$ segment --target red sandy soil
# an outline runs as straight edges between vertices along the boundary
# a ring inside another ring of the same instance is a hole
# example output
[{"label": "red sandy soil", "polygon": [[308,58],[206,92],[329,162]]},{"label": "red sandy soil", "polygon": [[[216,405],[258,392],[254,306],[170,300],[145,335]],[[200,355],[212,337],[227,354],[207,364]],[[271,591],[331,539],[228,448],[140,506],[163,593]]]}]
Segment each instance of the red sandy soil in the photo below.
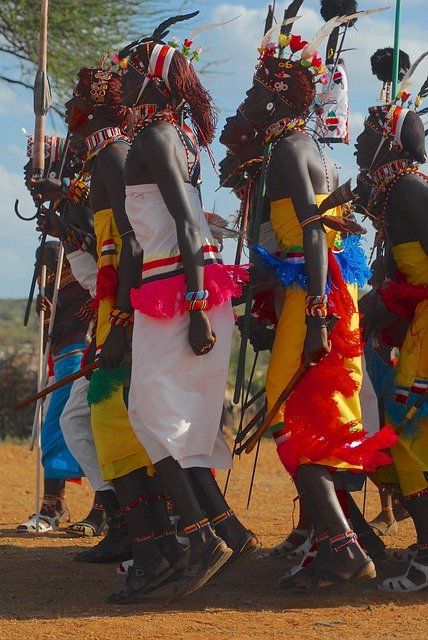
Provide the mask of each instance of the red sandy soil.
[{"label": "red sandy soil", "polygon": [[[264,440],[261,448],[250,509],[245,509],[253,462],[252,456],[244,456],[236,462],[228,492],[229,503],[242,520],[259,535],[263,548],[258,557],[236,566],[223,576],[214,578],[205,588],[175,605],[164,605],[171,587],[166,587],[139,604],[116,606],[105,604],[105,597],[120,586],[124,579],[115,573],[115,565],[87,565],[75,562],[72,556],[79,550],[93,544],[93,540],[68,538],[63,531],[38,536],[16,532],[16,526],[34,512],[35,456],[25,445],[0,444],[0,456],[3,470],[0,494],[0,640],[114,640],[135,639],[168,640],[219,638],[234,640],[261,638],[340,640],[393,639],[428,640],[428,591],[399,596],[378,591],[375,579],[369,583],[313,593],[285,592],[278,587],[279,579],[290,565],[289,561],[263,558],[263,551],[280,541],[292,526],[293,485],[278,462],[272,443]],[[85,480],[80,487],[72,484],[67,487],[67,501],[74,520],[84,517],[89,510],[92,498],[89,486]],[[398,535],[384,539],[390,548],[404,548],[416,541],[412,521],[400,522]],[[379,503],[376,488],[369,481],[367,495],[367,511],[369,520],[379,512]],[[380,577],[402,574],[406,568],[402,565],[381,562],[378,567]],[[224,485],[224,474],[219,474],[220,485]],[[357,494],[357,500],[362,503],[362,494]]]}]

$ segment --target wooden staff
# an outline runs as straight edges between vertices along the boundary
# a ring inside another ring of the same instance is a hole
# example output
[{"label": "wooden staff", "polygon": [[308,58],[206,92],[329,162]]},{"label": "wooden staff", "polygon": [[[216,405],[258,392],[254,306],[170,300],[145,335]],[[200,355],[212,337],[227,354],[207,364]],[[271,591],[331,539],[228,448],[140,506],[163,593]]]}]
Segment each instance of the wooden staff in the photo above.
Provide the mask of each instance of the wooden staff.
[{"label": "wooden staff", "polygon": [[55,390],[60,388],[67,384],[76,380],[90,373],[98,367],[98,358],[95,361],[83,367],[79,370],[62,378],[54,383],[21,401],[12,407],[15,411],[20,410],[38,400],[42,399]]},{"label": "wooden staff", "polygon": [[[46,386],[47,380],[47,373],[48,363],[54,326],[62,271],[64,254],[64,249],[62,244],[60,244],[57,263],[57,267],[55,277],[55,282],[51,305],[51,314],[49,320],[47,339],[43,355],[42,368],[43,375],[41,385],[38,391],[42,388]],[[39,415],[41,413],[42,403],[41,399],[37,401],[29,447],[31,452],[33,449],[38,427]]]},{"label": "wooden staff", "polygon": [[[48,0],[41,0],[40,27],[38,53],[38,62],[33,91],[34,95],[33,105],[35,116],[35,121],[32,160],[32,178],[39,179],[43,177],[45,162],[45,116],[49,109],[51,100],[51,96],[47,73],[47,36],[48,14]],[[36,264],[25,311],[23,325],[27,326],[37,278],[41,263],[37,260]],[[46,240],[46,233],[43,232],[40,249],[41,253]]]},{"label": "wooden staff", "polygon": [[[36,482],[35,499],[36,503],[35,516],[36,514],[35,526],[36,534],[39,534],[40,507],[40,482],[41,460],[41,441],[40,443],[42,420],[42,411],[40,406],[40,410],[35,415],[33,426],[33,431],[35,428],[35,433],[34,438],[37,442],[36,457]],[[44,324],[44,309],[40,309],[39,318],[39,328],[38,341],[39,345],[38,354],[38,369],[37,386],[39,392],[42,387],[44,378],[43,361]],[[45,294],[46,276],[46,265],[42,265],[40,277],[40,294],[42,298]]]}]

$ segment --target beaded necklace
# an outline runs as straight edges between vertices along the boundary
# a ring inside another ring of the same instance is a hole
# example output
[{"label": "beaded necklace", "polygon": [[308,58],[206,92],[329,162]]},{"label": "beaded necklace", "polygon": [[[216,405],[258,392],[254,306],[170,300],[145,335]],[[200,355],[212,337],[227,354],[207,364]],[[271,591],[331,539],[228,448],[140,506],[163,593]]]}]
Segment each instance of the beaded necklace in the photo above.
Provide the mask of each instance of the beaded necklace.
[{"label": "beaded necklace", "polygon": [[264,142],[265,146],[273,142],[279,141],[279,139],[289,131],[295,129],[302,130],[305,125],[305,121],[299,117],[293,118],[283,118],[269,126],[265,131],[265,135]]},{"label": "beaded necklace", "polygon": [[428,178],[419,171],[419,165],[409,166],[412,164],[412,160],[403,159],[394,161],[375,170],[372,174],[374,184],[367,207],[372,217],[379,225],[378,232],[379,239],[375,240],[379,243],[386,236],[385,223],[385,215],[390,193],[393,186],[402,176],[411,173],[417,175],[428,183]]},{"label": "beaded necklace", "polygon": [[95,132],[87,137],[85,140],[88,151],[87,152],[83,162],[82,168],[79,174],[79,179],[83,180],[90,175],[91,171],[88,165],[100,152],[103,149],[114,142],[123,141],[130,144],[130,141],[128,137],[122,134],[121,130],[117,127],[109,127]]},{"label": "beaded necklace", "polygon": [[393,184],[403,175],[407,173],[417,173],[419,168],[417,165],[413,165],[413,161],[406,159],[398,159],[379,167],[375,170],[371,172],[372,184],[372,189],[368,205],[369,212],[377,212],[383,203],[383,212],[385,209],[386,203],[389,192]]}]

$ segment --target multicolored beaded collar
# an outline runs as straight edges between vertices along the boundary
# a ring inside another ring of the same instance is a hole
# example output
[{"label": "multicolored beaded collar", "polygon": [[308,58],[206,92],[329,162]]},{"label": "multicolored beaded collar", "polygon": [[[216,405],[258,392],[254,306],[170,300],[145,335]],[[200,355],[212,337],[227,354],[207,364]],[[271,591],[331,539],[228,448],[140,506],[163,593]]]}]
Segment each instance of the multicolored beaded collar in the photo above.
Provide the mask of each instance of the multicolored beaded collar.
[{"label": "multicolored beaded collar", "polygon": [[302,129],[305,125],[305,121],[300,117],[293,118],[283,118],[269,126],[265,131],[264,145],[267,145],[275,141],[280,139],[286,133],[294,129]]},{"label": "multicolored beaded collar", "polygon": [[100,145],[107,140],[114,137],[122,135],[122,130],[118,127],[109,127],[98,130],[86,137],[85,141],[87,148],[90,153],[94,152],[97,148]]}]

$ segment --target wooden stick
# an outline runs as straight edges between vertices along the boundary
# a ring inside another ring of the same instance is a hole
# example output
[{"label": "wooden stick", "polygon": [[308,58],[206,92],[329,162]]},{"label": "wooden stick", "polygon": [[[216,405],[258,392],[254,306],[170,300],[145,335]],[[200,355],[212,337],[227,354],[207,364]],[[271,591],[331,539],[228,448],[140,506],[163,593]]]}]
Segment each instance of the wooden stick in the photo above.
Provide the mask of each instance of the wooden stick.
[{"label": "wooden stick", "polygon": [[62,378],[44,389],[18,403],[13,407],[15,411],[19,410],[40,399],[57,389],[90,373],[98,367],[98,359],[93,362],[85,366],[79,370]]},{"label": "wooden stick", "polygon": [[[309,367],[309,365],[302,363],[297,370],[277,400],[263,423],[255,433],[240,447],[235,450],[237,455],[239,451],[245,450],[245,453],[250,453],[270,426],[273,419],[281,407],[291,394],[299,381]],[[328,325],[328,334],[330,335],[335,325],[340,318],[336,315],[334,313],[329,320]]]},{"label": "wooden stick", "polygon": [[[247,454],[251,452],[270,426],[273,419],[281,407],[291,394],[299,381],[308,368],[308,364],[303,363],[299,367],[288,384],[282,392],[269,413],[263,423],[258,429],[239,449],[240,450],[244,450]],[[238,449],[236,451],[238,454]]]}]

